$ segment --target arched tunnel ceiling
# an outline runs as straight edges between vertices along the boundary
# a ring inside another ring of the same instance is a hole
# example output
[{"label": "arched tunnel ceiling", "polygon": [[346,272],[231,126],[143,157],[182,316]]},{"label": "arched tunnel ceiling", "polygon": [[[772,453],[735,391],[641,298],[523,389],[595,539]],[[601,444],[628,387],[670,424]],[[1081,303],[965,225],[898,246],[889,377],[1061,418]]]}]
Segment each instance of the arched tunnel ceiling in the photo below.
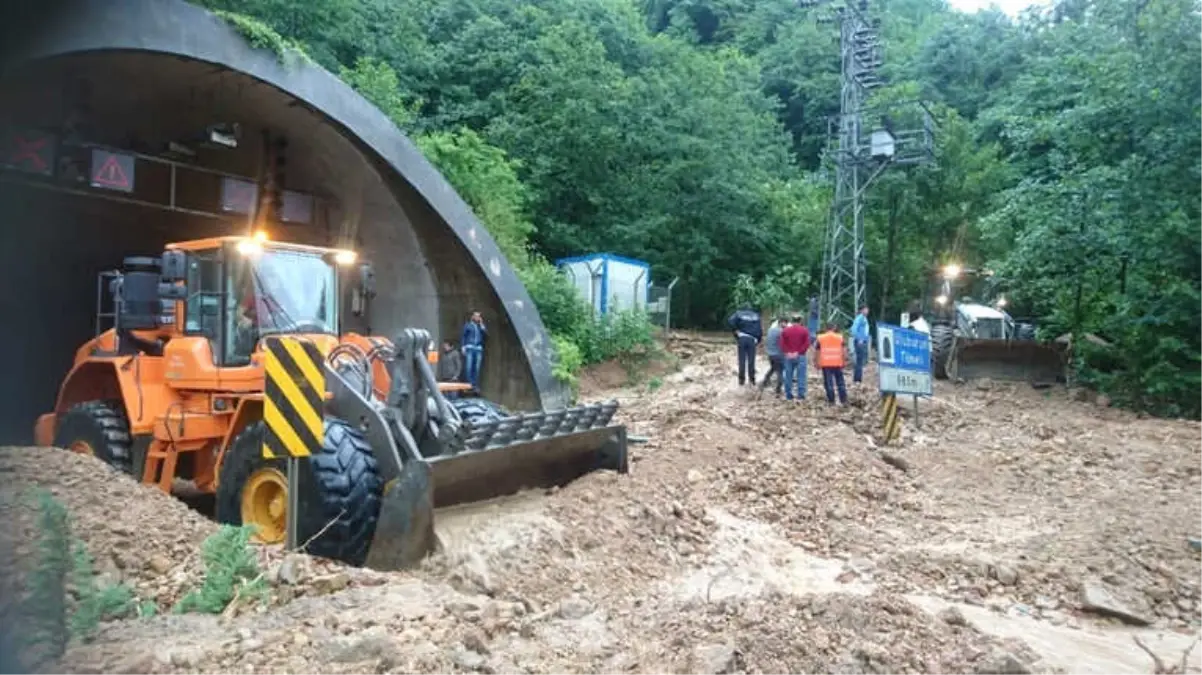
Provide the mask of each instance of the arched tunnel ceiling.
[{"label": "arched tunnel ceiling", "polygon": [[[483,375],[484,395],[518,408],[562,406],[566,394],[551,374],[550,347],[542,322],[523,287],[488,234],[455,191],[383,114],[328,72],[293,58],[283,62],[274,53],[254,49],[219,18],[179,0],[78,0],[6,60],[0,87],[0,123],[53,129],[57,134],[73,127],[82,140],[152,156],[161,155],[167,142],[186,140],[213,123],[240,123],[243,134],[237,149],[200,149],[186,163],[248,177],[257,175],[261,158],[260,130],[269,129],[288,138],[286,188],[316,195],[324,206],[317,226],[286,226],[272,236],[330,245],[356,245],[375,263],[380,294],[372,306],[371,330],[389,336],[408,326],[428,328],[435,336],[455,339],[470,310],[481,309],[489,321],[491,337]],[[140,168],[138,191],[167,189]],[[181,224],[192,219],[180,218],[170,240],[200,236]],[[235,218],[206,228],[242,232],[245,226]],[[93,261],[100,268],[114,268],[120,260]],[[94,294],[93,285],[79,291]]]}]

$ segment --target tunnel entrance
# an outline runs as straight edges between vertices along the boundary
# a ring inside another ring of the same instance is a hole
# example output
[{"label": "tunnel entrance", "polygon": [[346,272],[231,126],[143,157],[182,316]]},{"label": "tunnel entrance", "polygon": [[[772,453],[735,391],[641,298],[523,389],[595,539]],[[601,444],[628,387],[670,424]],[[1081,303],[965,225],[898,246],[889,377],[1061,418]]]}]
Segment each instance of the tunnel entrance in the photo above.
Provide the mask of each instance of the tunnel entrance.
[{"label": "tunnel entrance", "polygon": [[[377,294],[365,316],[342,314],[342,329],[391,337],[412,326],[429,330],[433,339],[455,338],[472,310],[482,311],[489,323],[490,340],[483,375],[483,395],[514,410],[536,410],[560,395],[550,381],[549,342],[529,298],[484,230],[450,188],[386,118],[329,74],[307,65],[282,65],[251,49],[219,21],[184,3],[171,3],[172,10],[191,15],[195,29],[179,48],[207,50],[202,58],[173,52],[179,23],[160,13],[138,14],[136,38],[123,47],[99,47],[87,33],[95,22],[81,22],[77,29],[88,46],[51,52],[0,71],[0,215],[6,222],[0,257],[6,288],[2,297],[8,327],[0,341],[11,363],[0,385],[0,443],[29,443],[37,416],[53,409],[56,392],[79,347],[96,333],[97,274],[120,268],[126,256],[158,255],[167,242],[251,232],[251,213],[269,214],[252,229],[266,229],[272,240],[356,250],[374,265]],[[159,41],[161,51],[148,51],[146,40]],[[92,9],[105,13],[110,5],[98,3]]]},{"label": "tunnel entrance", "polygon": [[[0,384],[0,443],[29,443],[37,416],[53,411],[59,385],[72,366],[76,351],[99,332],[112,327],[111,319],[97,317],[98,311],[112,312],[111,294],[99,274],[120,269],[126,256],[158,256],[169,242],[248,233],[260,227],[276,238],[303,244],[361,246],[357,220],[366,208],[387,208],[387,192],[372,195],[369,166],[355,152],[321,154],[315,146],[321,135],[312,134],[288,150],[288,138],[296,135],[298,111],[287,99],[241,76],[195,62],[122,53],[84,55],[38,62],[0,82],[0,210],[6,223],[0,262],[8,286],[2,300],[9,329],[0,334],[0,346],[12,362]],[[370,187],[340,202],[337,183],[322,179],[325,170],[341,170]],[[342,232],[333,232],[332,218],[341,218]]]}]

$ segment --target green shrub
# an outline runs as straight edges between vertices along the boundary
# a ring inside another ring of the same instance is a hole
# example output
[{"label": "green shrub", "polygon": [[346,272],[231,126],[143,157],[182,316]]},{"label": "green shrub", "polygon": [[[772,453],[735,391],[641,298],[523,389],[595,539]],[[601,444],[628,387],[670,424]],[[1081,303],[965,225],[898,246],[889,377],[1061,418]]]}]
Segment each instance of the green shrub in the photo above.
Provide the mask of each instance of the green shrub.
[{"label": "green shrub", "polygon": [[569,279],[555,266],[541,257],[531,255],[525,265],[518,268],[517,272],[537,308],[548,331],[553,335],[565,336],[575,340],[582,326],[591,319],[591,311],[588,305],[581,299],[577,290]]},{"label": "green shrub", "polygon": [[67,585],[71,570],[71,549],[69,519],[66,508],[44,489],[37,489],[34,494],[38,511],[37,522],[38,537],[34,567],[30,571],[18,613],[21,619],[18,629],[22,634],[16,660],[21,662],[26,672],[32,672],[58,658],[65,651],[70,635],[68,630]]},{"label": "green shrub", "polygon": [[73,562],[71,580],[78,596],[78,603],[69,620],[71,635],[87,640],[95,631],[101,621],[128,617],[138,612],[139,606],[133,589],[124,584],[101,585],[97,583],[93,560],[82,541],[74,540],[72,555]]},{"label": "green shrub", "polygon": [[290,64],[292,59],[296,58],[305,63],[313,63],[312,58],[300,44],[282,36],[265,23],[257,19],[243,14],[218,9],[211,11],[217,16],[221,18],[237,32],[253,47],[257,49],[265,49],[274,53],[281,63]]},{"label": "green shrub", "polygon": [[615,359],[627,364],[655,351],[654,328],[645,312],[634,310],[617,310],[596,317],[567,276],[545,259],[532,255],[524,266],[518,268],[518,274],[537,308],[548,331],[552,336],[556,354],[553,371],[558,379],[575,387],[577,373],[584,366]]},{"label": "green shrub", "polygon": [[7,654],[6,658],[21,663],[23,671],[38,670],[62,655],[71,637],[88,640],[103,621],[127,617],[139,612],[137,599],[133,590],[125,584],[99,584],[92,558],[82,540],[72,535],[70,519],[67,508],[43,488],[33,493],[37,513],[36,560],[26,580],[24,591],[18,601],[20,622],[17,654]]},{"label": "green shrub", "polygon": [[584,365],[582,353],[577,344],[568,337],[552,334],[552,339],[554,351],[553,374],[559,381],[572,386],[574,392],[577,384],[577,374]]},{"label": "green shrub", "polygon": [[191,592],[181,599],[174,609],[176,613],[195,612],[219,614],[236,598],[249,601],[262,600],[267,594],[269,587],[259,567],[255,553],[248,544],[254,530],[252,526],[236,527],[223,524],[218,531],[206,538],[202,545],[202,559],[205,569],[205,577],[201,587]]},{"label": "green shrub", "polygon": [[581,350],[585,365],[613,359],[627,359],[648,354],[655,346],[653,327],[646,314],[637,310],[616,310],[586,321],[579,325],[574,337]]}]

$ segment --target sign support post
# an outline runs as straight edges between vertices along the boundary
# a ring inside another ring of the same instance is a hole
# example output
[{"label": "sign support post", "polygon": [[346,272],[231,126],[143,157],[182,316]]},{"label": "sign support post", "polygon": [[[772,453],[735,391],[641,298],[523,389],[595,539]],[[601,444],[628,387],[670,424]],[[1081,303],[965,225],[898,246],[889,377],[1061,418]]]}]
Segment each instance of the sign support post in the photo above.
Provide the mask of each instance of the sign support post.
[{"label": "sign support post", "polygon": [[300,544],[298,540],[296,515],[299,510],[299,480],[300,462],[297,457],[289,456],[287,463],[287,491],[286,532],[285,549],[289,551],[296,550]]},{"label": "sign support post", "polygon": [[913,399],[915,422],[918,426],[918,396],[933,396],[930,351],[930,338],[925,333],[885,323],[877,323],[877,337],[879,388],[882,396],[882,426],[886,445],[900,436],[897,395],[911,395]]}]

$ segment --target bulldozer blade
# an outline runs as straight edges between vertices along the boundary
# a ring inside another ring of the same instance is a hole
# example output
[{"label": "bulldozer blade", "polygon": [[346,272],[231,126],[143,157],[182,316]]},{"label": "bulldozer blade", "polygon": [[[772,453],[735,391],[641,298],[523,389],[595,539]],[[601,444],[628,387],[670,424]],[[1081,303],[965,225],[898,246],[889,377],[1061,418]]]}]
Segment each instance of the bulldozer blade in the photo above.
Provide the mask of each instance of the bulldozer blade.
[{"label": "bulldozer blade", "polygon": [[[532,488],[562,486],[592,471],[608,469],[623,473],[628,473],[626,428],[618,424],[542,437],[510,440],[514,434],[491,432],[494,440],[500,435],[506,437],[507,443],[427,459],[434,487],[434,505],[439,508],[467,502],[482,501]],[[521,428],[521,421],[514,421],[512,425]]]},{"label": "bulldozer blade", "polygon": [[948,363],[948,374],[951,379],[971,380],[985,378],[1003,381],[1025,381],[1034,384],[1054,383],[1064,379],[1064,363],[1059,350],[1052,346],[1032,341],[978,340],[957,338],[955,347]]},{"label": "bulldozer blade", "polygon": [[416,566],[435,546],[433,523],[433,493],[430,467],[425,462],[414,460],[405,463],[399,476],[387,484],[383,493],[374,537],[365,562],[367,567],[382,571],[392,571]]}]

